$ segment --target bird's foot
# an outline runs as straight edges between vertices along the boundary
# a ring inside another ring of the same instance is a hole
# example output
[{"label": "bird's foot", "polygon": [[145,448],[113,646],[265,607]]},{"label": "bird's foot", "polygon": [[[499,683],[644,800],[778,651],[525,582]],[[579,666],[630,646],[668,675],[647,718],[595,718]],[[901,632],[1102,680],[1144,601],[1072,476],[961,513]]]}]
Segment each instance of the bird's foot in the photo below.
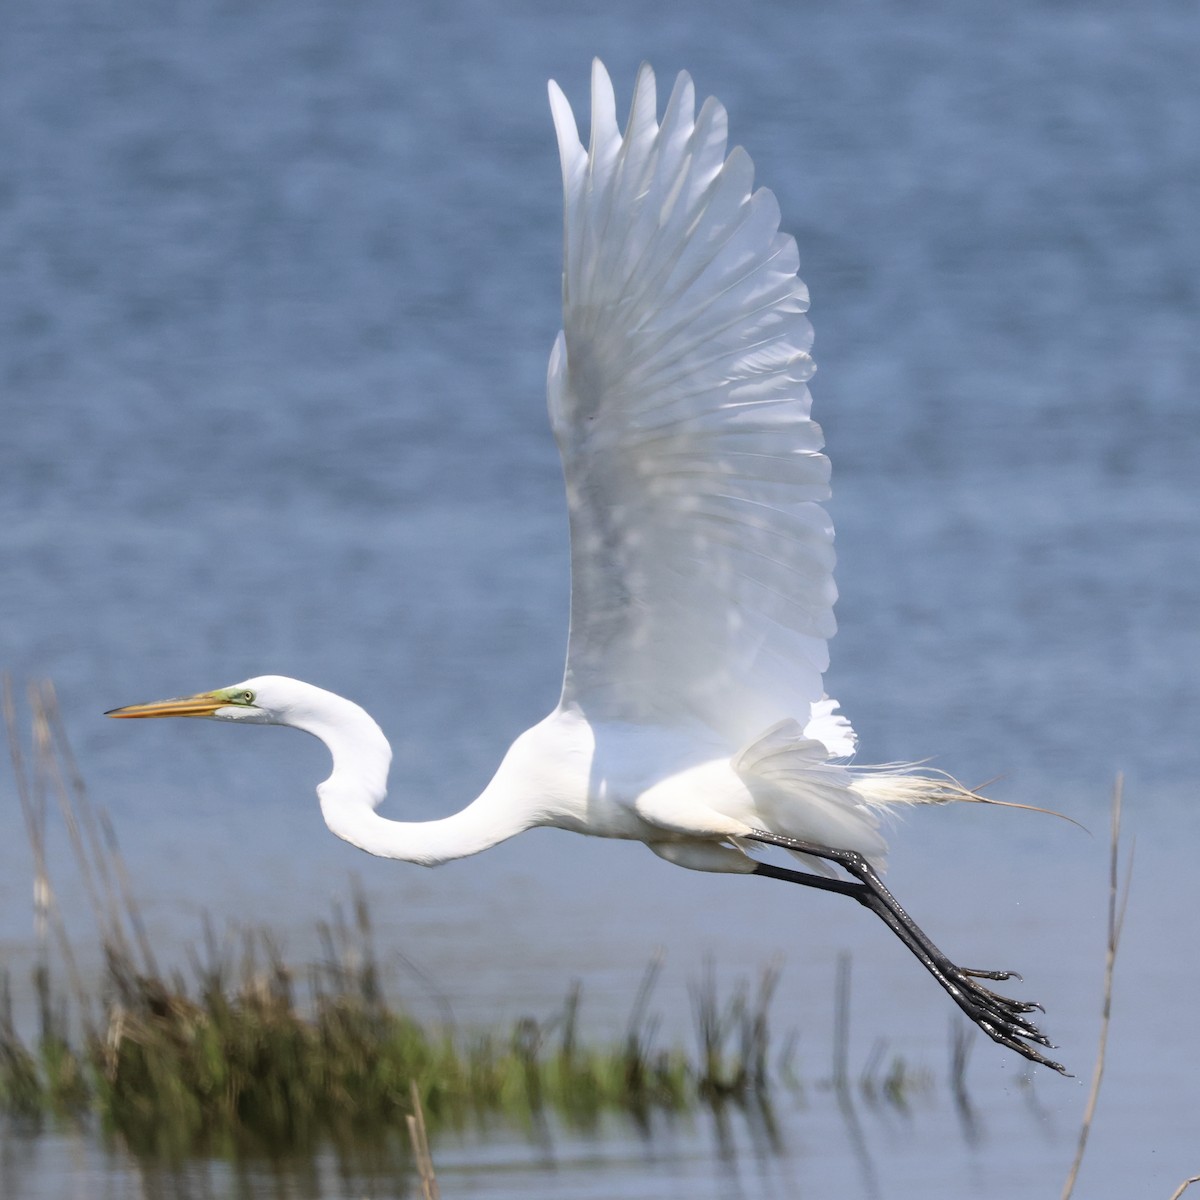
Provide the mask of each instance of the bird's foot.
[{"label": "bird's foot", "polygon": [[1032,1061],[1055,1070],[1064,1075],[1068,1074],[1064,1066],[1040,1053],[1034,1045],[1053,1049],[1054,1045],[1026,1015],[1031,1012],[1044,1011],[1040,1004],[1008,997],[983,986],[977,979],[999,980],[1014,977],[1013,973],[980,971],[958,967],[942,953],[881,885],[883,896],[869,886],[860,901],[883,920],[918,959],[971,1020],[993,1040]]},{"label": "bird's foot", "polygon": [[1055,1048],[1026,1014],[1044,1010],[1039,1003],[1013,999],[991,990],[978,981],[1001,982],[1022,977],[1015,972],[960,968],[945,956],[891,894],[870,864],[856,852],[827,847],[775,834],[757,832],[745,837],[834,862],[854,877],[855,884],[817,882],[818,877],[761,863],[758,872],[810,886],[831,888],[849,894],[882,919],[970,1019],[993,1040],[1028,1059],[1067,1075],[1065,1067],[1040,1053],[1036,1046]]},{"label": "bird's foot", "polygon": [[1067,1075],[1066,1067],[1042,1054],[1034,1046],[1055,1049],[1054,1045],[1026,1015],[1031,1012],[1044,1010],[1042,1005],[1005,996],[983,987],[974,980],[981,976],[985,978],[1005,977],[1003,972],[982,973],[956,967],[940,953],[928,961],[910,945],[913,950],[967,1016],[993,1040],[1032,1061]]}]

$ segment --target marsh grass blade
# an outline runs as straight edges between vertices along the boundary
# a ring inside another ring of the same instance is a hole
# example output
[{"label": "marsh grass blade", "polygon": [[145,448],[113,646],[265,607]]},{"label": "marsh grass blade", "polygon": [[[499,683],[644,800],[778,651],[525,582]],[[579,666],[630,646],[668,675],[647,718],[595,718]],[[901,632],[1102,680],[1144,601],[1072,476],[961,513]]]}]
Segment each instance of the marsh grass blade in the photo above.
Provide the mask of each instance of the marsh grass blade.
[{"label": "marsh grass blade", "polygon": [[1120,843],[1123,776],[1117,775],[1114,784],[1111,806],[1109,874],[1106,951],[1101,1023],[1097,1053],[1087,1102],[1079,1134],[1075,1156],[1064,1185],[1060,1200],[1068,1200],[1072,1196],[1085,1153],[1098,1102],[1104,1071],[1112,1005],[1114,969],[1128,900],[1132,869],[1132,848],[1127,861],[1123,887],[1120,876]]}]

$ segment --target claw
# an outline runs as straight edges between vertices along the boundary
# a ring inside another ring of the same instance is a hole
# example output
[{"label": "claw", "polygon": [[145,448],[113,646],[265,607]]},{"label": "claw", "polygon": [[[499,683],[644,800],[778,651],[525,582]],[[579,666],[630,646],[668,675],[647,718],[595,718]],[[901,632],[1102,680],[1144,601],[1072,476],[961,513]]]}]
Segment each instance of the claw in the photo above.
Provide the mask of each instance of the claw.
[{"label": "claw", "polygon": [[1006,981],[1010,979],[1015,979],[1019,982],[1024,982],[1024,978],[1020,973],[1013,971],[994,971],[966,968],[959,968],[962,974],[970,977],[987,979],[995,981]]},{"label": "claw", "polygon": [[948,982],[958,986],[951,993],[969,1017],[996,1042],[1020,1054],[1028,1060],[1051,1068],[1064,1075],[1069,1075],[1064,1066],[1041,1054],[1031,1043],[1051,1049],[1057,1048],[1025,1014],[1044,1010],[1039,1003],[1022,1001],[1001,995],[972,981],[980,978],[996,980],[1014,977],[1021,978],[1015,973],[972,970],[946,964],[940,967]]},{"label": "claw", "polygon": [[[1031,1061],[1050,1068],[1069,1078],[1074,1078],[1063,1065],[1048,1058],[1032,1048],[1010,1037],[1001,1031],[990,1026],[985,1022],[980,1022],[980,1027],[997,1042],[1015,1051]],[[1043,1043],[1052,1049],[1057,1048],[1047,1043]]]},{"label": "claw", "polygon": [[952,968],[946,973],[964,988],[960,1004],[971,1018],[995,1041],[1021,1054],[1032,1061],[1051,1066],[1063,1073],[1067,1073],[1062,1066],[1047,1059],[1027,1044],[1031,1042],[1052,1049],[1056,1048],[1023,1013],[1042,1009],[1040,1005],[1005,997],[970,982],[969,976],[991,975]]},{"label": "claw", "polygon": [[1035,1011],[1044,1013],[1045,1009],[1040,1003],[1034,1002],[1019,1001],[982,988],[978,991],[999,1003],[1007,1010],[1015,1014],[1021,1014]]}]

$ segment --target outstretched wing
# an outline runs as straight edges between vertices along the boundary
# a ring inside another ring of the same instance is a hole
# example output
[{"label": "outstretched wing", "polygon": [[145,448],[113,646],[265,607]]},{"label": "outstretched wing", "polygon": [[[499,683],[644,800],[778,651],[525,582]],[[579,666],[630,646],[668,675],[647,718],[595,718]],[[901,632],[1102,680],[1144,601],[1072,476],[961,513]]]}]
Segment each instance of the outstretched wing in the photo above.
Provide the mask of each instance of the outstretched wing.
[{"label": "outstretched wing", "polygon": [[780,233],[778,203],[768,189],[753,190],[753,162],[739,146],[726,157],[726,113],[711,97],[695,114],[693,83],[681,73],[658,124],[654,72],[640,68],[625,136],[618,131],[612,83],[599,61],[593,63],[591,147],[583,149],[569,104],[553,81],[549,93],[562,162],[565,198],[564,326],[551,355],[548,383],[549,411],[563,461],[570,512],[573,599],[563,700],[601,719],[674,723],[699,720],[740,746],[782,718],[797,718],[836,753],[850,753],[853,734],[822,699],[828,640],[834,631],[833,526],[819,502],[827,497],[829,469],[820,429],[810,418],[811,331],[794,238]]}]

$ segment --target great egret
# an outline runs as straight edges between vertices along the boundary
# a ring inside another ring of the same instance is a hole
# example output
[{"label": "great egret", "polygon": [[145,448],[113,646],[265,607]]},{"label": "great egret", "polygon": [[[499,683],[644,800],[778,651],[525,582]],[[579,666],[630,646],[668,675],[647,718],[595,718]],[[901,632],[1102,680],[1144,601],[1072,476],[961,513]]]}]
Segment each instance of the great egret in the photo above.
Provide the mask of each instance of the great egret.
[{"label": "great egret", "polygon": [[[376,722],[355,703],[303,682],[270,675],[186,698],[115,709],[113,717],[186,716],[295,727],[321,738],[333,755],[333,773],[316,789],[331,832],[370,853],[431,866],[477,853],[534,826],[553,826],[595,836],[640,840],[671,863],[698,870],[762,875],[850,895],[881,918],[981,1030],[1029,1060],[1063,1071],[1034,1047],[1051,1045],[1027,1016],[1039,1006],[1000,996],[978,982],[1011,979],[1010,973],[957,968],[907,915],[878,877],[886,851],[878,815],[891,806],[981,798],[947,778],[910,768],[872,769],[850,765],[856,734],[821,686],[834,624],[833,529],[824,508],[830,474],[820,429],[810,417],[811,331],[795,240],[779,231],[780,209],[769,189],[753,190],[753,165],[740,146],[726,155],[726,112],[710,97],[696,113],[692,80],[680,73],[659,124],[653,71],[640,68],[625,134],[618,129],[612,81],[598,60],[592,70],[590,146],[585,151],[564,93],[548,84],[565,190],[563,324],[548,362],[548,410],[563,462],[570,519],[572,580],[569,644],[561,699],[552,714],[516,739],[483,793],[459,813],[441,820],[403,823],[379,817],[392,752]],[[793,851],[810,869],[801,871],[755,860],[746,852],[761,843]]]}]

